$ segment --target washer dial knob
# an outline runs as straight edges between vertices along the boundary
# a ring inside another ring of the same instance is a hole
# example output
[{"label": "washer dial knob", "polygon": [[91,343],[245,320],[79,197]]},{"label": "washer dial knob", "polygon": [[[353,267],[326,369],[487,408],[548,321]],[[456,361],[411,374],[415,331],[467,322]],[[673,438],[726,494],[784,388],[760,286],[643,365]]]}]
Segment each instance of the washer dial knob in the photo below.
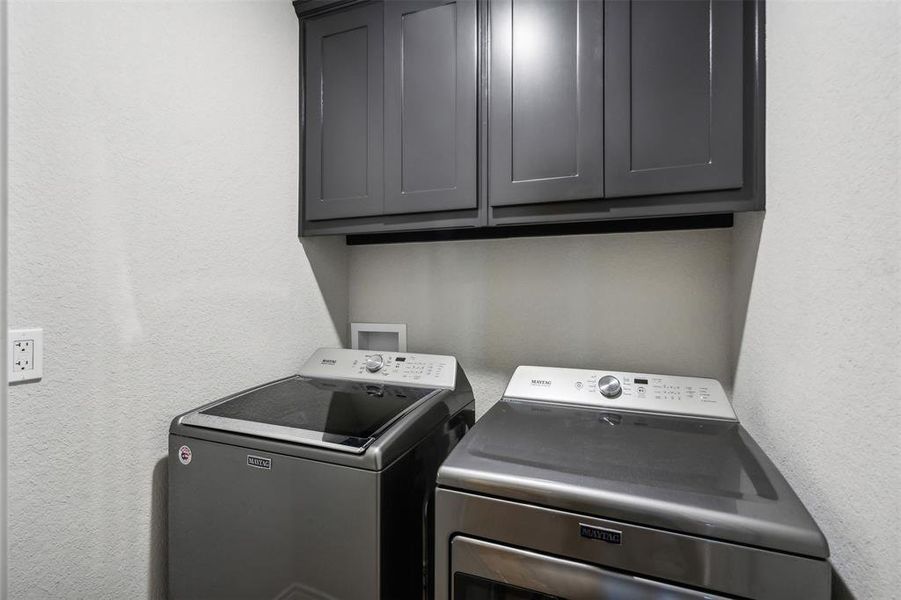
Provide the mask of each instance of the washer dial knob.
[{"label": "washer dial knob", "polygon": [[608,398],[616,398],[622,391],[621,382],[614,376],[606,375],[608,376],[601,377],[598,381],[598,389],[602,395]]},{"label": "washer dial knob", "polygon": [[378,372],[384,365],[384,361],[382,355],[378,354],[375,354],[367,357],[365,365],[367,370],[372,373]]}]

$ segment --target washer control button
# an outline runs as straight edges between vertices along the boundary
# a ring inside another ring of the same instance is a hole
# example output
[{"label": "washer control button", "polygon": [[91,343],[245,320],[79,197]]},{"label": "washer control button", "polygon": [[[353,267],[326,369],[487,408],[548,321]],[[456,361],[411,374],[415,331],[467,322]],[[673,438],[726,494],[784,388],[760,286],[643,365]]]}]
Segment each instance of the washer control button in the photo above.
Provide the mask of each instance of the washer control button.
[{"label": "washer control button", "polygon": [[374,373],[379,371],[384,365],[384,361],[382,355],[378,354],[373,354],[375,355],[368,356],[366,360],[366,368],[369,372]]},{"label": "washer control button", "polygon": [[608,398],[615,398],[621,394],[622,390],[621,382],[616,377],[608,375],[603,377],[598,380],[598,389],[602,395]]}]

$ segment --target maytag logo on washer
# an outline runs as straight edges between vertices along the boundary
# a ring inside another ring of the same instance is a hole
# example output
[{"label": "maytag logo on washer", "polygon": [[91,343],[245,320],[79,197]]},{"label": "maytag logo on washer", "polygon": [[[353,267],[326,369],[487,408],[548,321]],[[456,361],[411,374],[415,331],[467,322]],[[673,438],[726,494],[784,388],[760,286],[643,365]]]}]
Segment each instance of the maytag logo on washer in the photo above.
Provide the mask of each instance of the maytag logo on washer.
[{"label": "maytag logo on washer", "polygon": [[179,448],[178,455],[179,461],[184,465],[188,465],[192,459],[192,452],[189,446],[183,445]]},{"label": "maytag logo on washer", "polygon": [[542,386],[544,387],[549,386],[553,383],[549,380],[541,379],[531,379],[531,384],[534,386]]},{"label": "maytag logo on washer", "polygon": [[622,533],[617,530],[608,529],[580,523],[580,536],[588,538],[603,541],[607,543],[620,545],[622,542]]},{"label": "maytag logo on washer", "polygon": [[262,469],[271,470],[271,459],[252,455],[247,455],[247,465],[251,467]]},{"label": "maytag logo on washer", "polygon": [[322,365],[327,365],[331,366],[336,364],[336,359],[322,359],[321,362]]}]

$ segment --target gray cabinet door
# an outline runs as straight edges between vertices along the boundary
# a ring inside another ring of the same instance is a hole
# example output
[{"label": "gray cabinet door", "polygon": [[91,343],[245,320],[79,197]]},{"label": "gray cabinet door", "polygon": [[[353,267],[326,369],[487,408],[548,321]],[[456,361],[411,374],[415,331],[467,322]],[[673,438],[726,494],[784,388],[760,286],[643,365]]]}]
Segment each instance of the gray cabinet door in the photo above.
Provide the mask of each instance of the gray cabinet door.
[{"label": "gray cabinet door", "polygon": [[494,0],[490,5],[489,146],[489,204],[493,206],[539,203],[603,197],[603,2],[596,0]]},{"label": "gray cabinet door", "polygon": [[383,8],[379,2],[305,21],[305,134],[304,205],[306,218],[312,220],[343,218],[382,214],[383,207]]},{"label": "gray cabinet door", "polygon": [[605,197],[644,195],[735,188],[742,187],[742,77],[743,2],[729,0],[608,0],[606,6],[605,157]]},{"label": "gray cabinet door", "polygon": [[385,213],[392,214],[476,208],[477,124],[476,64],[477,58],[477,16],[475,0],[404,0],[385,3]]}]

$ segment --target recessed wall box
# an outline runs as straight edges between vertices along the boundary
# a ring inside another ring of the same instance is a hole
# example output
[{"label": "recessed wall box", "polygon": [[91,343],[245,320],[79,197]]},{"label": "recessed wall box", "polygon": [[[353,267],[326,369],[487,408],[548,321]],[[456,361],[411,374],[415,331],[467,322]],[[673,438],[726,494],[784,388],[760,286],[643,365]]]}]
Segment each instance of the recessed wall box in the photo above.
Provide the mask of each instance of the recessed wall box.
[{"label": "recessed wall box", "polygon": [[351,323],[351,337],[352,349],[389,351],[398,352],[407,352],[406,324],[366,323]]}]

